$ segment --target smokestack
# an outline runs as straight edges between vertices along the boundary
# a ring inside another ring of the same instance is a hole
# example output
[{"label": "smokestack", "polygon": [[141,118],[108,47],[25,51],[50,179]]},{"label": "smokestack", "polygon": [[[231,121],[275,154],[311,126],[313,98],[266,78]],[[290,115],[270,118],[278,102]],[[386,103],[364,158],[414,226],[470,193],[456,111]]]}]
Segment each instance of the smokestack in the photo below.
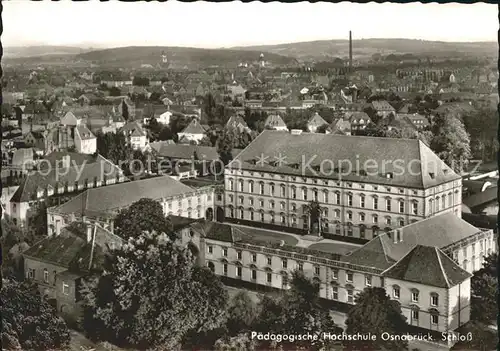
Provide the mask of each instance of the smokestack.
[{"label": "smokestack", "polygon": [[351,73],[352,69],[352,33],[353,32],[349,31],[349,70]]}]

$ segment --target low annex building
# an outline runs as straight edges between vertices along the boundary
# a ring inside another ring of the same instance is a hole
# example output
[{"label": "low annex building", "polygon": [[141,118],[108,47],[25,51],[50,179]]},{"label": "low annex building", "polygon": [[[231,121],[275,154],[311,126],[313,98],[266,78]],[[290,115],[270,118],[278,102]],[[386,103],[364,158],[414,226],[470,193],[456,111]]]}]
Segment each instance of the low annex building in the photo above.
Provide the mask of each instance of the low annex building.
[{"label": "low annex building", "polygon": [[60,233],[62,229],[71,223],[80,220],[96,222],[108,230],[113,231],[113,221],[119,211],[128,207],[143,198],[149,198],[160,202],[165,215],[176,215],[191,218],[213,218],[214,194],[214,187],[210,186],[198,188],[193,188],[182,183],[169,176],[163,176],[118,184],[100,189],[89,189],[65,203],[47,210],[47,219],[49,235]]},{"label": "low annex building", "polygon": [[[189,231],[190,235],[183,235],[184,241],[190,241],[199,248],[199,260],[226,281],[240,286],[275,290],[288,289],[291,273],[296,270],[304,271],[305,275],[320,283],[320,298],[334,310],[345,314],[354,302],[357,294],[367,287],[384,287],[391,298],[400,302],[409,325],[421,331],[441,332],[454,330],[468,322],[470,317],[470,273],[480,268],[484,257],[496,250],[492,231],[473,227],[452,213],[447,213],[426,219],[380,235],[361,247],[345,254],[295,246],[292,241],[284,239],[285,234],[234,225],[202,221],[190,222],[182,230]],[[462,253],[469,256],[475,252],[475,260],[472,264]]]}]

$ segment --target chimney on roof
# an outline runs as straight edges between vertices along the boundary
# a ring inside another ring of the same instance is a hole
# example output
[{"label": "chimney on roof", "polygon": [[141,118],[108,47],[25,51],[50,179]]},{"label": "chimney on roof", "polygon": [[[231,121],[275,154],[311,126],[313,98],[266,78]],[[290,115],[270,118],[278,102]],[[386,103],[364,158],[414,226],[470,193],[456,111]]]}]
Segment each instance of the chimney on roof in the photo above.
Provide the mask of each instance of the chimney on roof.
[{"label": "chimney on roof", "polygon": [[352,69],[352,33],[353,32],[349,31],[349,70],[351,73]]}]

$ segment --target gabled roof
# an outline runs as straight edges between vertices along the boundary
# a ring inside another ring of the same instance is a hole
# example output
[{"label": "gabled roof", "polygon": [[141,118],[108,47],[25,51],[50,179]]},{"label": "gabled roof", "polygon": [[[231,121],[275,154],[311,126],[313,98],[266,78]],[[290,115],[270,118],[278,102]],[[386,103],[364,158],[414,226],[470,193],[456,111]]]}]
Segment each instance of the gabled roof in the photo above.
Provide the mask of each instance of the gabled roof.
[{"label": "gabled roof", "polygon": [[308,126],[314,126],[319,127],[328,123],[316,112],[309,120],[308,122]]},{"label": "gabled roof", "polygon": [[467,272],[460,267],[438,248],[429,246],[417,245],[404,257],[390,268],[383,273],[383,276],[415,283],[442,288],[450,288],[458,284],[471,277],[471,274]]},{"label": "gabled roof", "polygon": [[380,101],[373,101],[372,104],[373,108],[377,111],[389,111],[394,112],[395,110],[387,101],[383,100],[378,100]]},{"label": "gabled roof", "polygon": [[[270,171],[299,176],[318,175],[318,171],[313,171],[313,167],[317,167],[325,160],[332,160],[335,168],[342,166],[339,161],[351,160],[353,166],[367,164],[367,160],[371,160],[370,165],[379,165],[366,170],[359,169],[341,177],[345,180],[359,180],[361,176],[363,181],[375,183],[424,189],[461,178],[422,142],[414,139],[400,139],[357,136],[346,136],[327,134],[303,133],[299,135],[269,130],[264,130],[234,161],[235,166],[245,169],[259,171]],[[280,155],[286,158],[286,164],[279,167],[254,162],[263,154],[271,159]],[[338,179],[339,173],[333,170],[326,172],[323,166],[324,173],[319,176],[325,178]],[[300,165],[307,159],[309,167],[295,169],[289,165]],[[400,167],[407,167],[408,171],[402,173]],[[362,171],[366,171],[366,175],[358,175]],[[392,160],[399,160],[396,166]],[[229,169],[234,164],[230,162]]]},{"label": "gabled roof", "polygon": [[276,127],[287,127],[285,123],[281,117],[278,115],[274,114],[268,116],[265,121],[265,127],[275,128]]},{"label": "gabled roof", "polygon": [[98,188],[93,188],[89,189],[65,203],[59,206],[51,208],[51,211],[61,214],[69,214],[82,212],[92,214],[114,214],[118,209],[127,207],[143,198],[158,199],[195,192],[194,189],[180,182],[169,176],[162,176],[147,179],[116,184]]},{"label": "gabled roof", "polygon": [[73,111],[69,111],[61,118],[60,123],[62,125],[76,126],[81,118],[80,117],[76,117]]},{"label": "gabled roof", "polygon": [[360,111],[345,112],[345,118],[349,120],[350,122],[354,124],[357,123],[362,120],[366,123],[370,122],[371,120],[367,113]]},{"label": "gabled roof", "polygon": [[180,134],[205,134],[205,131],[197,119],[193,119],[189,124]]},{"label": "gabled roof", "polygon": [[350,132],[351,130],[351,124],[348,120],[341,118],[337,118],[333,120],[329,127],[329,130],[332,132],[338,131],[342,132],[346,132],[346,131]]},{"label": "gabled roof", "polygon": [[120,130],[120,131],[125,133],[128,135],[136,137],[146,136],[147,134],[146,133],[138,122],[139,121],[133,121],[124,125]]},{"label": "gabled roof", "polygon": [[77,167],[72,161],[68,170],[64,172],[57,168],[54,168],[49,171],[34,171],[29,173],[23,180],[16,192],[11,199],[11,202],[19,203],[32,201],[36,199],[38,190],[45,190],[49,185],[54,187],[58,184],[64,185],[65,184],[72,186],[78,181],[80,185],[86,181],[92,182],[96,177],[101,180],[102,174],[107,174],[109,179],[116,178],[123,173],[121,169],[110,161],[99,155],[93,163],[86,163]]}]

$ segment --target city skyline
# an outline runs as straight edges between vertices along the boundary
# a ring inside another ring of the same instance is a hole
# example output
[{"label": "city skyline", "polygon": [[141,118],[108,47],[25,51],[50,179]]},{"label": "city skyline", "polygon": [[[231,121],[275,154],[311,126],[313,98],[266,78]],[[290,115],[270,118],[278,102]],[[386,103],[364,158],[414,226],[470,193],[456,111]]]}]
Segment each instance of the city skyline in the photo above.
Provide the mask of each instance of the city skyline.
[{"label": "city skyline", "polygon": [[[215,4],[206,2],[184,3],[173,1],[158,3],[80,2],[4,2],[3,20],[4,28],[2,39],[4,47],[43,45],[56,45],[104,48],[126,46],[176,46],[210,48],[261,45],[273,45],[309,41],[340,39],[348,39],[349,30],[353,31],[353,40],[378,38],[389,39],[397,38],[453,42],[463,42],[496,41],[498,28],[497,7],[491,4],[408,4],[296,3],[292,4],[274,3],[244,3],[239,2]],[[45,20],[50,17],[59,19],[52,23]],[[425,18],[425,27],[418,19]],[[23,16],[24,22],[16,21]],[[240,21],[242,16],[248,21]],[[380,22],[380,18],[388,19]]]}]

